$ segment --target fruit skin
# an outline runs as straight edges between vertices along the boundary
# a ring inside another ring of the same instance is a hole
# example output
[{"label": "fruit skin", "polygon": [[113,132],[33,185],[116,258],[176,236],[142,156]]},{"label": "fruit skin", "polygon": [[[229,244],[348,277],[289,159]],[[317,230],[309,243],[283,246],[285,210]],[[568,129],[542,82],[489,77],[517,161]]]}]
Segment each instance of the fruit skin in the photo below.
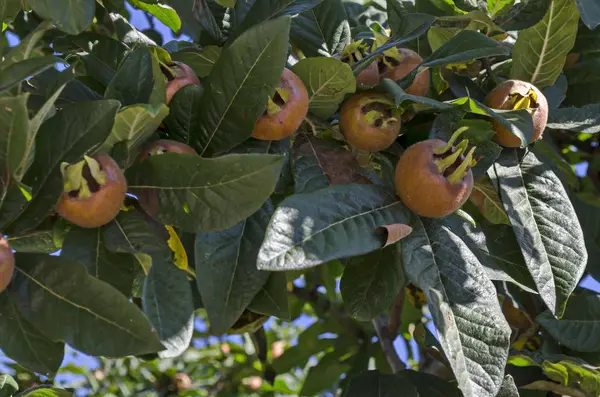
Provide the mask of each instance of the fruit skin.
[{"label": "fruit skin", "polygon": [[165,101],[167,105],[169,104],[175,94],[182,88],[187,85],[195,84],[200,86],[200,81],[197,76],[195,72],[187,65],[183,63],[179,62],[175,62],[170,66],[175,73],[175,77],[167,82],[166,89],[166,97]]},{"label": "fruit skin", "polygon": [[181,391],[189,389],[191,386],[191,379],[188,374],[182,373],[177,373],[174,378],[174,381],[175,391]]},{"label": "fruit skin", "polygon": [[364,69],[356,78],[356,83],[361,86],[366,86],[370,87],[374,86],[379,83],[381,79],[379,73],[378,66],[378,62],[372,62],[369,66]]},{"label": "fruit skin", "polygon": [[[527,97],[529,90],[533,90],[537,97],[537,107],[532,115],[533,123],[533,134],[529,144],[541,138],[546,127],[548,115],[548,105],[547,100],[543,93],[536,87],[530,83],[518,80],[507,80],[496,87],[489,93],[485,100],[485,105],[493,109],[506,110],[510,109],[509,98],[509,94],[516,93]],[[503,146],[516,148],[521,146],[521,140],[496,121],[493,121],[495,132],[494,141]]]},{"label": "fruit skin", "polygon": [[15,266],[15,262],[14,255],[9,245],[7,240],[5,238],[1,238],[0,241],[0,293],[4,291],[7,288],[11,281],[14,273]]},{"label": "fruit skin", "polygon": [[281,88],[288,90],[289,96],[286,103],[282,105],[280,111],[274,114],[265,113],[257,120],[251,136],[256,139],[263,140],[281,140],[292,135],[300,126],[308,112],[309,99],[307,91],[301,79],[289,69],[285,68],[281,77]]},{"label": "fruit skin", "polygon": [[[405,77],[423,62],[423,58],[418,55],[415,51],[405,48],[397,48],[398,51],[402,57],[398,66],[390,69],[384,64],[382,59],[378,62],[379,66],[379,71],[381,75],[381,79],[386,78],[396,81]],[[421,96],[425,96],[429,90],[430,86],[430,73],[429,69],[425,69],[417,74],[413,82],[409,87],[405,89],[405,92],[411,95]]]},{"label": "fruit skin", "polygon": [[68,192],[63,192],[57,205],[57,211],[59,215],[74,224],[84,228],[94,228],[102,226],[113,220],[119,212],[123,204],[127,191],[127,183],[123,174],[119,166],[111,157],[106,154],[98,154],[92,157],[100,164],[101,169],[106,175],[106,183],[100,187],[99,191],[93,192],[91,197],[83,199],[76,197],[71,197]]},{"label": "fruit skin", "polygon": [[473,176],[470,168],[459,183],[451,184],[444,175],[439,172],[435,163],[434,150],[444,148],[448,143],[438,139],[429,139],[410,146],[402,155],[396,166],[395,177],[396,192],[406,206],[418,215],[433,218],[443,217],[452,213],[462,206],[469,197],[473,188]]},{"label": "fruit skin", "polygon": [[358,149],[370,152],[375,152],[383,150],[390,146],[399,135],[401,127],[401,120],[390,121],[385,127],[377,127],[374,125],[370,125],[366,119],[366,114],[362,111],[365,105],[365,101],[372,99],[377,99],[389,101],[384,95],[368,91],[352,96],[342,104],[339,123],[341,131],[349,144]]}]

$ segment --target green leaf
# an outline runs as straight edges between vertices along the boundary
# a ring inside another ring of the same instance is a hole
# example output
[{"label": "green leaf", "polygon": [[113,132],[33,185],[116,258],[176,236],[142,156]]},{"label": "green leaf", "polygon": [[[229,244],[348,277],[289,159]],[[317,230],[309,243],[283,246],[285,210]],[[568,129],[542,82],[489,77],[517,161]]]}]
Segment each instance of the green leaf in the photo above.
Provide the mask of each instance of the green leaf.
[{"label": "green leaf", "polygon": [[143,162],[127,170],[126,175],[130,188],[134,191],[148,196],[150,203],[142,201],[144,208],[163,224],[174,225],[190,232],[223,230],[233,226],[259,209],[272,193],[278,180],[283,162],[283,156],[263,155],[244,155],[232,154],[213,159],[205,159],[197,156],[174,153],[166,153],[159,156],[151,156]]},{"label": "green leaf", "polygon": [[112,127],[119,103],[112,100],[81,102],[65,107],[55,116],[43,123],[35,139],[36,153],[35,159],[22,181],[28,186],[32,186],[32,198],[22,209],[18,217],[10,226],[13,234],[33,229],[41,222],[56,203],[62,192],[62,174],[59,168],[62,162],[74,163],[80,160],[84,154],[92,155],[106,139]]},{"label": "green leaf", "polygon": [[64,63],[61,59],[54,56],[43,56],[24,60],[19,62],[10,64],[1,69],[0,70],[0,92],[7,90],[21,83],[29,77],[34,76],[53,66],[57,63]]},{"label": "green leaf", "polygon": [[404,266],[408,278],[425,292],[440,342],[465,397],[494,397],[500,388],[504,377],[504,371],[507,358],[511,331],[502,314],[494,286],[477,258],[456,232],[442,220],[420,220],[414,215],[412,220],[406,223],[412,226],[413,230],[409,236],[401,240]]},{"label": "green leaf", "polygon": [[599,4],[593,0],[580,0],[576,2],[579,9],[582,21],[584,22],[589,29],[595,29],[600,23],[600,4]]},{"label": "green leaf", "polygon": [[369,370],[351,378],[349,383],[348,390],[344,397],[390,397],[397,396],[400,390],[403,397],[420,397],[419,393],[408,377],[402,371],[398,374],[385,374],[375,370]]},{"label": "green leaf", "polygon": [[175,52],[171,54],[172,60],[184,63],[194,70],[194,71],[198,77],[203,78],[208,77],[220,56],[222,51],[221,47],[213,46],[208,46],[201,49],[186,49],[181,51]]},{"label": "green leaf", "polygon": [[7,239],[12,249],[18,252],[37,253],[44,253],[48,254],[56,252],[60,247],[57,246],[53,238],[53,231],[51,230],[37,230],[23,235],[15,236],[11,236]]},{"label": "green leaf", "polygon": [[304,83],[307,89],[309,96],[309,110],[318,117],[327,118],[337,111],[346,94],[354,93],[356,89],[356,81],[350,66],[336,59],[319,57],[320,58],[306,58],[301,60],[293,66],[292,70]]},{"label": "green leaf", "polygon": [[552,109],[549,113],[547,128],[563,130],[568,130],[581,133],[594,134],[600,132],[600,104],[589,104],[579,108],[571,107]]},{"label": "green leaf", "polygon": [[464,29],[425,59],[422,65],[430,67],[446,65],[452,63],[461,63],[473,60],[478,58],[498,56],[506,56],[510,54],[510,48],[478,32]]},{"label": "green leaf", "polygon": [[568,89],[565,103],[571,106],[575,106],[582,107],[592,103],[596,103],[600,102],[600,75],[596,72],[600,66],[600,59],[595,59],[587,60],[572,68],[565,69],[565,75],[568,81]]},{"label": "green leaf", "polygon": [[570,0],[552,0],[544,19],[532,27],[520,32],[517,40],[513,49],[513,60],[511,74],[511,78],[530,82],[541,88],[553,85],[563,68],[567,55],[574,45],[576,36],[579,17],[579,12],[574,1]]},{"label": "green leaf", "polygon": [[262,24],[267,21],[275,18],[287,15],[291,16],[305,12],[316,6],[324,0],[264,0],[255,2],[246,15],[241,24],[237,27],[234,37],[236,37],[241,33],[251,27]]},{"label": "green leaf", "polygon": [[308,57],[329,56],[340,52],[346,45],[350,44],[352,40],[350,28],[347,15],[341,0],[325,0],[313,8],[303,12],[296,16],[292,21],[290,36],[293,43]]},{"label": "green leaf", "polygon": [[546,14],[552,0],[528,0],[527,2],[523,2],[515,5],[505,14],[495,19],[495,22],[507,31],[516,30],[522,30],[530,28],[540,22]]},{"label": "green leaf", "polygon": [[58,28],[66,33],[75,35],[87,29],[91,24],[94,17],[95,9],[95,0],[28,0],[28,3],[39,16],[45,19],[51,19]]},{"label": "green leaf", "polygon": [[7,188],[12,175],[17,171],[26,152],[27,139],[29,134],[29,122],[27,104],[29,95],[26,94],[14,97],[0,97],[0,128],[3,132],[0,136],[0,191],[4,192]]},{"label": "green leaf", "polygon": [[128,298],[131,294],[134,276],[135,259],[132,254],[116,253],[110,252],[106,247],[104,241],[101,228],[91,229],[86,229],[72,226],[65,239],[62,247],[61,256],[79,263],[85,266],[90,275],[111,285]]},{"label": "green leaf", "polygon": [[164,122],[170,134],[179,141],[189,144],[191,134],[200,128],[200,114],[202,107],[202,101],[203,89],[201,86],[193,84],[194,85],[187,85],[180,89],[173,97],[169,105],[169,113]]},{"label": "green leaf", "polygon": [[457,387],[455,382],[449,382],[444,380],[437,376],[422,372],[408,370],[400,373],[408,377],[413,384],[417,389],[419,396],[430,396],[461,397],[464,396]]},{"label": "green leaf", "polygon": [[[164,85],[164,77],[158,67],[158,61],[152,55],[149,48],[141,44],[129,54],[124,60],[119,69],[107,87],[105,93],[105,98],[119,100],[122,106],[140,104],[153,104],[164,103],[164,91],[162,101],[152,102],[151,99],[154,87],[160,80]],[[157,68],[160,74],[155,73]]]},{"label": "green leaf", "polygon": [[486,219],[488,221],[493,224],[501,224],[510,225],[510,221],[497,192],[493,185],[492,185],[487,178],[482,181],[476,181],[473,187],[475,195],[471,194],[471,199],[478,207],[482,214]]},{"label": "green leaf", "polygon": [[397,1],[388,2],[388,11],[389,21],[391,32],[391,41],[397,41],[401,39],[405,41],[415,39],[423,35],[434,22],[436,18],[434,16],[424,13],[407,12],[402,9]]},{"label": "green leaf", "polygon": [[84,267],[73,261],[60,257],[37,254],[15,254],[17,266],[14,277],[9,288],[9,295],[25,318],[52,340],[63,340],[74,348],[87,354],[111,357],[151,353],[159,351],[162,347],[142,312],[124,296],[111,286],[88,275]]},{"label": "green leaf", "polygon": [[194,130],[189,142],[196,148],[200,155],[207,156],[230,149],[250,137],[257,119],[264,112],[268,98],[280,84],[280,78],[286,61],[290,20],[287,16],[257,26],[245,32],[222,52],[211,73],[206,79],[205,88],[199,115],[199,128]]},{"label": "green leaf", "polygon": [[248,306],[248,309],[253,312],[269,316],[274,316],[287,321],[291,320],[291,316],[289,307],[286,275],[282,272],[271,272],[266,283],[258,292]]},{"label": "green leaf", "polygon": [[177,268],[172,260],[167,260],[163,257],[154,256],[152,266],[145,280],[142,299],[143,308],[145,313],[158,334],[161,342],[166,349],[158,353],[160,358],[168,358],[180,356],[190,345],[194,329],[194,305],[191,286],[186,277],[184,272]]},{"label": "green leaf", "polygon": [[[288,372],[294,368],[299,367],[303,368],[311,357],[331,347],[332,343],[331,340],[323,339],[317,339],[316,337],[308,343],[304,343],[293,346],[284,351],[283,355],[274,360],[272,364],[274,370],[278,373],[282,374]],[[305,331],[306,333],[310,328]]]},{"label": "green leaf", "polygon": [[18,391],[19,387],[17,383],[11,375],[0,375],[0,397],[10,397]]},{"label": "green leaf", "polygon": [[[0,347],[6,355],[16,361],[22,366],[30,370],[43,374],[55,374],[60,367],[63,360],[65,345],[61,342],[55,342],[46,337],[23,317],[6,292],[0,295],[0,330]],[[2,392],[0,389],[0,396]]]},{"label": "green leaf", "polygon": [[62,389],[53,387],[41,386],[37,386],[39,387],[34,387],[26,390],[19,394],[18,397],[72,397],[73,393],[69,391]]},{"label": "green leaf", "polygon": [[342,349],[327,353],[322,357],[317,364],[309,369],[301,389],[299,395],[304,396],[314,396],[328,388],[334,383],[338,381],[345,372],[350,369],[350,363],[341,361],[345,352],[342,346]]},{"label": "green leaf", "polygon": [[333,186],[310,193],[291,195],[280,203],[272,218],[259,254],[257,264],[259,269],[275,271],[306,269],[335,259],[368,253],[384,246],[385,239],[379,227],[392,224],[402,223],[407,224],[407,211],[396,197],[380,187],[372,185],[356,185],[347,185]]},{"label": "green leaf", "polygon": [[266,283],[269,277],[269,273],[257,269],[256,263],[257,257],[265,232],[273,211],[273,204],[268,200],[263,207],[246,219],[229,229],[210,233],[198,233],[196,237],[195,250],[196,274],[201,275],[196,279],[203,303],[206,310],[212,331],[217,334],[222,334],[232,327],[256,295]]},{"label": "green leaf", "polygon": [[510,375],[506,375],[502,384],[502,386],[497,396],[498,397],[519,397],[519,392],[512,376]]},{"label": "green leaf", "polygon": [[22,5],[21,0],[4,0],[0,6],[0,21],[4,21],[9,22],[13,21],[21,9]]},{"label": "green leaf", "polygon": [[510,11],[514,6],[515,0],[487,0],[487,4],[489,13],[491,18],[494,18],[495,16],[503,14]]},{"label": "green leaf", "polygon": [[129,3],[134,7],[139,9],[152,15],[173,31],[173,33],[178,34],[181,28],[182,23],[176,11],[171,7],[167,5],[158,3],[154,4],[150,4],[141,0],[128,0]]},{"label": "green leaf", "polygon": [[579,281],[585,269],[587,254],[582,231],[576,217],[575,211],[561,182],[554,172],[538,160],[531,151],[520,161],[515,151],[508,150],[501,155],[495,166],[495,171],[500,183],[500,193],[527,265],[534,279],[541,297],[554,315],[560,317],[564,311],[567,300]]},{"label": "green leaf", "polygon": [[169,114],[169,109],[166,105],[154,106],[145,104],[128,106],[119,110],[116,117],[111,133],[103,145],[103,149],[108,150],[118,143],[124,144],[119,148],[125,152],[122,159],[115,155],[116,160],[125,165],[129,165],[137,155],[141,145],[156,132],[162,121]]},{"label": "green leaf", "polygon": [[580,364],[574,361],[564,360],[555,363],[545,360],[541,366],[548,378],[564,386],[577,390],[581,390],[593,396],[600,395],[600,373],[596,368],[589,366]]},{"label": "green leaf", "polygon": [[20,41],[19,45],[12,47],[4,57],[4,60],[0,66],[0,70],[1,70],[15,63],[29,59],[38,48],[37,44],[41,38],[45,35],[48,30],[55,29],[51,21],[43,21],[38,25]]},{"label": "green leaf", "polygon": [[584,233],[588,257],[587,271],[591,273],[596,279],[599,279],[600,271],[600,226],[600,207],[586,202],[579,197],[573,197],[572,201]]},{"label": "green leaf", "polygon": [[539,315],[536,319],[552,337],[564,345],[571,349],[583,352],[600,352],[600,339],[599,335],[600,327],[600,295],[591,294],[586,294],[574,295],[570,298],[563,316],[560,320],[555,318],[551,313],[547,311]]},{"label": "green leaf", "polygon": [[365,255],[349,258],[342,275],[340,288],[343,300],[350,315],[361,321],[369,321],[388,309],[404,286],[406,282],[402,267],[399,246],[395,244],[382,249],[377,250]]}]

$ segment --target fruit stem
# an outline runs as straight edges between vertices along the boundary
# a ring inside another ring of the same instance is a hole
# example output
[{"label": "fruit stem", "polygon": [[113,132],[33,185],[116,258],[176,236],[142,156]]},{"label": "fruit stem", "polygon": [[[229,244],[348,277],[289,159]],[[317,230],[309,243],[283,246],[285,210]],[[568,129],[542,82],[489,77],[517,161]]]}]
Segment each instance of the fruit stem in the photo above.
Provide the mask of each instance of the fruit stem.
[{"label": "fruit stem", "polygon": [[465,151],[469,140],[465,139],[459,143],[456,147],[455,151],[450,155],[442,159],[435,160],[439,173],[444,173],[447,169],[455,163],[463,152]]},{"label": "fruit stem", "polygon": [[457,169],[449,175],[447,179],[450,184],[456,184],[461,182],[467,173],[468,169],[475,165],[476,163],[473,158],[476,147],[472,147],[469,151],[465,158]]},{"label": "fruit stem", "polygon": [[439,155],[445,153],[449,150],[450,150],[454,143],[463,133],[469,129],[469,127],[468,126],[464,126],[459,128],[455,131],[450,139],[447,144],[443,147],[439,148],[434,151],[434,154],[438,154]]}]

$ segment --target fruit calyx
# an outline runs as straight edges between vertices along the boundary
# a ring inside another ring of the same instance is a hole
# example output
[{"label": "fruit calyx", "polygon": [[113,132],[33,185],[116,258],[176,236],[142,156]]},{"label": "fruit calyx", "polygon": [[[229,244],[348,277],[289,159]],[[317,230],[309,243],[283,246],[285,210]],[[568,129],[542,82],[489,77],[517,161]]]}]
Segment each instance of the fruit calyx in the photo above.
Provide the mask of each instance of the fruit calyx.
[{"label": "fruit calyx", "polygon": [[464,139],[454,146],[454,143],[469,127],[461,127],[455,131],[451,138],[446,145],[438,149],[433,152],[434,160],[438,170],[447,180],[451,184],[457,184],[461,182],[467,174],[471,168],[477,164],[478,160],[474,158],[474,153],[477,147],[473,147],[467,151],[469,142],[468,139]]},{"label": "fruit calyx", "polygon": [[395,68],[401,65],[402,62],[406,55],[400,52],[396,47],[392,47],[384,52],[378,63],[378,69],[380,74],[384,74],[387,71]]},{"label": "fruit calyx", "polygon": [[527,110],[533,112],[539,107],[537,95],[534,90],[530,88],[525,96],[518,92],[513,92],[509,94],[509,98],[507,104],[508,108],[512,110]]},{"label": "fruit calyx", "polygon": [[102,186],[106,184],[107,180],[106,174],[102,169],[98,161],[88,156],[84,155],[84,159],[76,164],[61,163],[61,171],[63,176],[64,182],[63,188],[65,193],[74,198],[85,199],[89,198],[95,193],[99,191]]},{"label": "fruit calyx", "polygon": [[352,65],[358,62],[364,58],[368,50],[368,45],[361,39],[360,39],[348,45],[342,50],[341,57],[341,61],[350,65]]},{"label": "fruit calyx", "polygon": [[360,103],[361,112],[364,116],[365,121],[371,126],[378,128],[386,128],[389,124],[399,121],[393,114],[395,106],[393,102],[384,98],[378,97],[379,98],[365,97]]},{"label": "fruit calyx", "polygon": [[268,98],[267,107],[264,114],[270,115],[274,115],[279,113],[282,109],[288,102],[290,94],[289,88],[282,87],[278,87],[275,92],[273,96]]}]

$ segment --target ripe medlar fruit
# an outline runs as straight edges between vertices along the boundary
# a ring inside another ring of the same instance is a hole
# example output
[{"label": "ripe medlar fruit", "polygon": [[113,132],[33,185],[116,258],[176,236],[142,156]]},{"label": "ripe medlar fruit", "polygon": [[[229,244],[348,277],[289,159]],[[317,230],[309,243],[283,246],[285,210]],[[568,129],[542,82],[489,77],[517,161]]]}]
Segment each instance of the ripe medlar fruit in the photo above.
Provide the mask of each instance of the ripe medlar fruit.
[{"label": "ripe medlar fruit", "polygon": [[[368,45],[361,39],[346,46],[340,54],[333,55],[334,57],[351,66],[363,59],[368,52]],[[356,77],[356,83],[359,85],[371,87],[376,85],[380,80],[380,78],[377,61],[373,61],[369,66],[359,73]]]},{"label": "ripe medlar fruit", "polygon": [[0,241],[0,293],[4,291],[8,286],[12,279],[15,267],[15,262],[14,255],[9,245],[7,240],[5,238],[1,238]]},{"label": "ripe medlar fruit", "polygon": [[[401,79],[409,74],[424,61],[415,51],[405,48],[391,48],[386,50],[381,58],[378,62],[378,68],[381,79],[386,78],[396,81]],[[430,84],[430,74],[429,69],[425,69],[417,74],[413,82],[409,87],[404,90],[407,94],[418,96],[425,96],[429,90]]]},{"label": "ripe medlar fruit", "polygon": [[187,85],[200,85],[200,81],[192,68],[185,64],[180,62],[173,62],[169,67],[165,74],[167,75],[166,96],[166,104],[168,105],[176,93],[182,88]]},{"label": "ripe medlar fruit", "polygon": [[443,217],[452,213],[462,206],[469,197],[473,188],[473,177],[471,169],[476,163],[473,158],[475,147],[471,148],[464,157],[468,142],[466,138],[457,145],[453,146],[455,139],[467,129],[463,127],[456,132],[448,143],[439,139],[431,139],[419,142],[409,147],[401,156],[396,166],[395,177],[396,192],[404,204],[411,210],[421,216],[435,218]]},{"label": "ripe medlar fruit", "polygon": [[370,152],[375,152],[383,150],[390,146],[395,140],[400,133],[401,123],[400,119],[394,116],[395,104],[384,95],[373,92],[365,92],[351,96],[342,106],[339,123],[341,131],[349,144],[358,149]]},{"label": "ripe medlar fruit", "polygon": [[[516,110],[525,109],[531,114],[533,121],[533,134],[529,144],[541,138],[546,127],[548,115],[548,105],[547,100],[543,93],[531,83],[517,80],[507,80],[493,89],[487,96],[485,100],[485,105],[493,109],[504,110]],[[494,120],[493,123],[495,132],[494,141],[503,146],[508,147],[521,147],[521,140],[502,125]]]},{"label": "ripe medlar fruit", "polygon": [[285,68],[281,77],[281,84],[276,90],[275,94],[268,99],[267,107],[263,115],[257,120],[251,136],[256,139],[263,140],[281,140],[292,135],[300,126],[308,112],[309,99],[307,91],[301,79],[290,70]]},{"label": "ripe medlar fruit", "polygon": [[84,228],[94,228],[102,226],[114,219],[122,207],[127,191],[127,182],[118,164],[107,154],[99,154],[92,157],[84,156],[84,160],[74,164],[63,163],[61,167],[64,181],[64,190],[57,205],[57,211],[60,216],[74,224]]},{"label": "ripe medlar fruit", "polygon": [[174,378],[174,385],[175,391],[181,391],[189,389],[191,386],[191,379],[188,374],[182,373],[177,373]]}]

